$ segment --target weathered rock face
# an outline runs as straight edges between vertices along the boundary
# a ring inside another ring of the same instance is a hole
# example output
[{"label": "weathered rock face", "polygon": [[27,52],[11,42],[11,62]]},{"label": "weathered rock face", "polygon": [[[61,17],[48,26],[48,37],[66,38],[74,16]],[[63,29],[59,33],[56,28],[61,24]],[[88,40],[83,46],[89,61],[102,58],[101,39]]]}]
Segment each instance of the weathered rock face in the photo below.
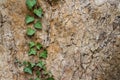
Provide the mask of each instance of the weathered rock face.
[{"label": "weathered rock face", "polygon": [[[33,39],[40,42],[45,46],[47,47],[48,51],[48,57],[46,61],[48,70],[50,70],[54,76],[56,80],[119,80],[120,78],[120,1],[118,0],[65,0],[63,1],[61,0],[51,6],[49,3],[44,0],[38,0],[40,4],[44,11],[44,18],[42,19],[43,27],[43,31],[38,31],[34,38]],[[34,61],[37,60],[32,57],[29,58],[27,54],[28,48],[27,44],[30,40],[26,35],[26,29],[28,26],[24,24],[24,19],[26,15],[26,14],[30,13],[26,8],[25,4],[25,0],[0,0],[0,80],[27,80],[30,76],[23,73],[23,68],[21,67],[16,66],[15,61],[17,59],[21,61],[28,60],[32,60]]]}]

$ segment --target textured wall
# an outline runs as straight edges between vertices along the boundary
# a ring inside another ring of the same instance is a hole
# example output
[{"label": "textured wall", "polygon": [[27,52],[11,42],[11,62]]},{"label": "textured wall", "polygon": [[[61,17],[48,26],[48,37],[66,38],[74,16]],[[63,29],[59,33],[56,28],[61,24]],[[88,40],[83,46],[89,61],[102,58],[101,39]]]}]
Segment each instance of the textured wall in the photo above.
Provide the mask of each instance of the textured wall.
[{"label": "textured wall", "polygon": [[[52,3],[52,5],[48,5],[50,4],[44,0],[39,0],[39,3],[43,9],[45,14],[44,13],[44,18],[42,19],[43,27],[43,32],[39,31],[35,36],[34,40],[39,41],[45,46],[47,47],[48,51],[48,57],[46,61],[47,63],[48,70],[50,70],[53,74],[56,80],[119,80],[120,78],[120,1],[118,0],[65,0],[61,0],[56,3]],[[27,51],[28,50],[27,43],[31,40],[25,35],[26,33],[26,29],[28,26],[24,24],[24,19],[27,13],[30,13],[26,8],[24,0],[8,0],[7,2],[0,4],[0,79],[3,80],[27,80],[30,76],[23,73],[22,69],[24,69],[22,67],[18,67],[14,62],[16,58],[22,61],[25,60],[30,60],[34,61],[37,59],[33,59],[33,57],[28,58]]]}]

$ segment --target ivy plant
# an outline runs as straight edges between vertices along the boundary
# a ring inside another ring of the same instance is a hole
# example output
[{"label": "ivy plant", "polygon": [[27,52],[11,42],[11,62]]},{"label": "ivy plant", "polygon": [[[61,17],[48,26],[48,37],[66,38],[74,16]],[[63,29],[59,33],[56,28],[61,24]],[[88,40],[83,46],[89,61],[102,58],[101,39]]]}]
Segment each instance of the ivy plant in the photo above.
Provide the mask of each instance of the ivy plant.
[{"label": "ivy plant", "polygon": [[35,28],[38,29],[42,29],[42,25],[40,21],[37,21],[34,25]]},{"label": "ivy plant", "polygon": [[41,72],[38,70],[36,72],[36,76],[39,77],[40,77]]},{"label": "ivy plant", "polygon": [[39,51],[42,47],[42,44],[38,43],[37,42],[36,47]]},{"label": "ivy plant", "polygon": [[31,48],[35,46],[36,45],[35,42],[31,41],[30,43],[29,41],[29,47]]},{"label": "ivy plant", "polygon": [[[30,56],[34,55],[34,56],[38,54],[36,53],[41,53],[37,55],[40,55],[38,56],[37,56],[39,60],[35,62],[32,62],[24,61],[22,65],[24,65],[24,67],[23,71],[26,73],[36,75],[29,79],[30,80],[53,80],[55,79],[51,76],[50,76],[49,72],[47,72],[46,68],[45,64],[46,66],[44,59],[48,58],[47,57],[47,50],[43,47],[41,43],[33,41],[32,41],[30,42],[29,43],[29,48],[28,55]],[[33,36],[34,39],[34,36],[35,33],[39,28],[41,31],[42,27],[42,23],[40,22],[43,14],[43,11],[41,7],[37,8],[39,7],[35,5],[37,5],[37,0],[26,0],[26,5],[30,11],[32,11],[33,14],[31,15],[35,15],[40,18],[40,19],[36,21],[34,17],[29,15],[28,14],[25,18],[25,22],[27,25],[31,23],[35,24],[33,26],[33,28],[29,28],[31,27],[27,28],[26,34],[29,35],[27,36]],[[30,38],[32,37],[28,37]]]},{"label": "ivy plant", "polygon": [[45,63],[42,61],[40,61],[35,65],[43,69],[45,68]]},{"label": "ivy plant", "polygon": [[28,53],[28,55],[36,55],[37,53],[35,49],[33,48],[31,48]]},{"label": "ivy plant", "polygon": [[33,80],[33,78],[28,79],[31,80]]},{"label": "ivy plant", "polygon": [[24,72],[31,74],[32,74],[32,68],[30,67],[25,67],[24,70]]},{"label": "ivy plant", "polygon": [[35,0],[26,0],[26,4],[29,9],[32,10],[32,8],[36,5],[37,1]]},{"label": "ivy plant", "polygon": [[37,78],[34,79],[36,80],[41,80],[41,79],[37,77]]},{"label": "ivy plant", "polygon": [[35,15],[39,16],[37,17],[42,17],[42,12],[43,14],[42,8],[37,8],[39,9],[34,9],[34,11],[33,11]]},{"label": "ivy plant", "polygon": [[39,54],[39,57],[42,58],[46,59],[47,57],[47,50],[45,50]]},{"label": "ivy plant", "polygon": [[33,17],[29,15],[27,15],[25,19],[26,24],[28,24],[34,21],[35,20],[34,17]]},{"label": "ivy plant", "polygon": [[46,79],[48,80],[54,80],[54,78],[53,77],[49,77],[49,78]]},{"label": "ivy plant", "polygon": [[36,31],[35,30],[31,28],[27,28],[27,35],[29,36],[33,36],[34,35]]}]

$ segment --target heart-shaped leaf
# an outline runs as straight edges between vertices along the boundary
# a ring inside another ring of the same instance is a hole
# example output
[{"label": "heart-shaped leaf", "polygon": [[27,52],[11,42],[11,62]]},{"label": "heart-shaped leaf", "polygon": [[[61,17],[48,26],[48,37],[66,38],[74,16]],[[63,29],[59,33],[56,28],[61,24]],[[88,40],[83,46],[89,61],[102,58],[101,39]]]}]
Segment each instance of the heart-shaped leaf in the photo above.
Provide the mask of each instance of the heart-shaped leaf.
[{"label": "heart-shaped leaf", "polygon": [[28,24],[34,21],[35,20],[34,17],[27,15],[25,19],[26,24]]},{"label": "heart-shaped leaf", "polygon": [[36,66],[41,67],[39,68],[44,68],[45,67],[45,63],[43,61],[39,61]]},{"label": "heart-shaped leaf", "polygon": [[39,70],[37,71],[36,72],[37,77],[39,77],[41,73]]},{"label": "heart-shaped leaf", "polygon": [[42,25],[40,21],[37,21],[34,25],[35,28],[38,29],[42,29]]},{"label": "heart-shaped leaf", "polygon": [[31,63],[30,61],[29,66],[29,67],[33,68],[36,64],[35,63]]},{"label": "heart-shaped leaf", "polygon": [[37,53],[35,49],[33,48],[32,47],[28,53],[28,55],[36,55]]},{"label": "heart-shaped leaf", "polygon": [[41,79],[37,77],[37,78],[34,79],[36,80],[41,80]]},{"label": "heart-shaped leaf", "polygon": [[28,28],[27,31],[27,35],[30,36],[34,35],[35,34],[35,30],[31,28]]},{"label": "heart-shaped leaf", "polygon": [[47,58],[47,50],[45,50],[41,53],[40,53],[39,57],[42,58]]},{"label": "heart-shaped leaf", "polygon": [[54,80],[54,78],[53,77],[49,77],[49,78],[46,79],[48,80]]},{"label": "heart-shaped leaf", "polygon": [[24,61],[23,64],[24,66],[28,66],[28,62],[26,61]]},{"label": "heart-shaped leaf", "polygon": [[36,5],[37,1],[35,0],[26,0],[26,4],[27,6],[30,10]]},{"label": "heart-shaped leaf", "polygon": [[31,42],[33,41],[29,42],[29,47],[31,48],[35,46],[35,42]]},{"label": "heart-shaped leaf", "polygon": [[39,51],[42,47],[43,46],[39,43],[38,44],[37,42],[36,47]]},{"label": "heart-shaped leaf", "polygon": [[27,73],[32,74],[32,69],[30,67],[26,67],[22,70]]},{"label": "heart-shaped leaf", "polygon": [[31,80],[33,80],[33,78],[28,79]]},{"label": "heart-shaped leaf", "polygon": [[42,14],[43,12],[41,8],[37,9],[34,9],[33,13],[34,11],[34,15],[35,13],[38,17],[42,17]]},{"label": "heart-shaped leaf", "polygon": [[24,60],[23,65],[30,68],[33,68],[36,64],[31,62],[25,61]]}]

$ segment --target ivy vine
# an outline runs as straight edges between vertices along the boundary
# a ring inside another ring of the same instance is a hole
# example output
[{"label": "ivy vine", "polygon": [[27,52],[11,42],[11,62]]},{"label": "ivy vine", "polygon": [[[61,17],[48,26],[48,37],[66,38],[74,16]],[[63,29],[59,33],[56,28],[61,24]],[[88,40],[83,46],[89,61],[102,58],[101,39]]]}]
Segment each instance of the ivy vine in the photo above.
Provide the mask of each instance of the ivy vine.
[{"label": "ivy vine", "polygon": [[[28,80],[54,80],[53,75],[51,75],[51,73],[46,70],[46,66],[45,59],[47,58],[47,54],[48,54],[46,49],[43,47],[41,43],[33,41],[31,41],[28,45],[29,45],[29,49],[28,54],[30,56],[35,56],[39,57],[39,60],[36,62],[24,61],[23,63],[24,67],[23,71],[27,74],[33,75],[34,73],[36,76],[36,78],[34,78],[34,76]],[[27,36],[30,36],[28,37],[32,40],[31,37],[31,36],[35,36],[33,35],[37,32],[35,31],[42,30],[42,23],[39,21],[43,18],[42,14],[43,16],[43,11],[41,7],[37,8],[39,7],[35,7],[37,6],[37,0],[26,0],[26,5],[29,10],[33,12],[31,13],[36,16],[38,16],[36,17],[40,19],[36,21],[36,18],[34,16],[28,15],[26,16],[25,21],[25,22],[27,25],[32,24],[33,24],[33,25],[32,29],[31,27],[28,27],[26,32]]]}]

